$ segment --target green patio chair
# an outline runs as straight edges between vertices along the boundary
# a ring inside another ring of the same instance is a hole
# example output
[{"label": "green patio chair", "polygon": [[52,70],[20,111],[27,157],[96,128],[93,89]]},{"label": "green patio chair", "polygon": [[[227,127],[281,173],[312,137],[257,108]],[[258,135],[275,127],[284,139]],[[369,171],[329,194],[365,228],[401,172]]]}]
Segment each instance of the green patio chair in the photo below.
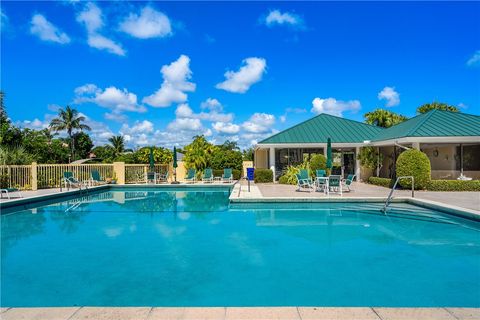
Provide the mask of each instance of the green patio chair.
[{"label": "green patio chair", "polygon": [[352,184],[356,177],[357,176],[353,174],[349,174],[346,179],[342,179],[342,185],[346,187],[350,193],[350,191],[354,191],[352,185]]},{"label": "green patio chair", "polygon": [[213,182],[213,173],[211,168],[206,168],[203,174],[202,181],[203,182]]},{"label": "green patio chair", "polygon": [[159,183],[166,182],[164,183],[168,182],[168,179],[169,173],[167,170],[166,172],[160,173],[157,175],[157,182]]},{"label": "green patio chair", "polygon": [[225,168],[222,177],[222,181],[225,182],[231,182],[233,181],[233,177],[232,170],[231,168]]},{"label": "green patio chair", "polygon": [[188,169],[187,174],[188,175],[184,178],[185,182],[190,182],[195,183],[196,179],[196,170],[194,169]]},{"label": "green patio chair", "polygon": [[330,175],[329,178],[329,188],[331,192],[332,190],[335,192],[340,193],[341,196],[342,194],[342,185],[341,180],[342,180],[340,175]]},{"label": "green patio chair", "polygon": [[106,184],[106,181],[102,179],[101,178],[100,174],[98,170],[92,170],[91,173],[91,179],[90,181],[92,185],[97,185]]},{"label": "green patio chair", "polygon": [[326,175],[326,170],[321,169],[317,169],[316,172],[316,177],[325,177]]},{"label": "green patio chair", "polygon": [[[318,189],[322,190],[325,190],[326,182],[326,180],[324,179],[316,179],[316,185],[318,191]],[[321,169],[317,169],[316,172],[316,178],[321,177],[326,177],[326,170]]]},{"label": "green patio chair", "polygon": [[156,182],[156,173],[154,172],[148,172],[144,175],[146,176],[145,182],[146,184],[151,183],[155,184]]},{"label": "green patio chair", "polygon": [[67,171],[65,171],[62,179],[64,183],[68,190],[71,187],[81,188],[85,186],[86,188],[86,185],[82,182],[75,178],[73,172]]},{"label": "green patio chair", "polygon": [[20,191],[19,189],[15,188],[3,188],[1,189],[0,190],[0,198],[3,198],[3,193],[5,193],[7,197],[7,199],[10,199],[11,195],[11,193],[17,193],[17,194],[19,198],[23,198],[23,196]]},{"label": "green patio chair", "polygon": [[297,191],[299,191],[303,188],[308,188],[310,192],[314,190],[314,185],[312,179],[309,177],[308,170],[304,169],[300,169],[299,173],[297,175],[296,173],[297,183],[297,187],[298,185]]}]

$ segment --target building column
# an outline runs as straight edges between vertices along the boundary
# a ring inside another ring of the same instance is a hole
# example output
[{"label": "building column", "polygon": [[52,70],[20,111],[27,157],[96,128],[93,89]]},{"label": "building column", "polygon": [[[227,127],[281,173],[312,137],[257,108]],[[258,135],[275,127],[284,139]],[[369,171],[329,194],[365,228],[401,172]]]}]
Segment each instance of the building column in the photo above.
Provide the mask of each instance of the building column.
[{"label": "building column", "polygon": [[361,179],[361,164],[359,158],[358,160],[358,156],[360,153],[360,147],[356,147],[355,150],[355,169],[356,181],[360,181]]},{"label": "building column", "polygon": [[273,180],[275,183],[275,148],[271,147],[270,146],[269,153],[269,161],[270,169],[272,170],[273,174]]},{"label": "building column", "polygon": [[412,144],[412,148],[418,150],[420,150],[420,143],[418,142],[413,142]]}]

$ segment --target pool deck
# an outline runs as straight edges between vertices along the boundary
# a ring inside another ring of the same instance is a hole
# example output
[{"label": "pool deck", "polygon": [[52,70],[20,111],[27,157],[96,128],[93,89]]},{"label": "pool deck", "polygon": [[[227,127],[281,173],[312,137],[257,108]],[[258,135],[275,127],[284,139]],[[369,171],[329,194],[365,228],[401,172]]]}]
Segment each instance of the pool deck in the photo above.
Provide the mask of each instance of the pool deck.
[{"label": "pool deck", "polygon": [[480,308],[369,308],[365,307],[353,308],[307,307],[219,307],[197,308],[143,307],[60,307],[58,308],[2,308],[0,316],[1,320],[18,320],[22,319],[49,320],[75,320],[86,319],[109,320],[151,320],[168,319],[197,320],[201,319],[208,320],[219,319],[234,320],[247,319],[264,320],[276,319],[307,320],[322,319],[389,320],[429,320],[436,319],[455,320],[480,319]]},{"label": "pool deck", "polygon": [[[306,199],[315,199],[329,201],[337,201],[341,199],[350,200],[368,199],[381,201],[386,199],[391,189],[363,183],[354,182],[352,192],[345,192],[341,195],[332,192],[328,197],[322,192],[310,192],[306,190],[296,191],[297,187],[292,185],[285,185],[276,183],[252,184],[250,188],[250,192],[248,192],[246,183],[242,181],[241,186],[235,186],[231,197],[234,201],[237,199],[263,199],[280,200],[291,199],[295,200]],[[475,211],[480,215],[480,192],[443,192],[423,191],[417,190],[415,193],[415,199],[419,199],[428,202],[433,202],[448,206],[461,208],[470,211]],[[394,198],[411,198],[411,190],[395,190],[394,194]]]}]

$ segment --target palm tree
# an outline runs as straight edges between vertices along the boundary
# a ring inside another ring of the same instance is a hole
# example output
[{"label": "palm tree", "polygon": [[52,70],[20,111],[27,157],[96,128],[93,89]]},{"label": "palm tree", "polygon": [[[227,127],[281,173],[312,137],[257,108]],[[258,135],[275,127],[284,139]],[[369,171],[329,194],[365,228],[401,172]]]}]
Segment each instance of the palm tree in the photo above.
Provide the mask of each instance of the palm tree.
[{"label": "palm tree", "polygon": [[59,110],[58,117],[51,120],[50,126],[50,130],[57,132],[62,131],[66,131],[70,139],[72,159],[74,159],[74,141],[73,130],[92,130],[88,125],[82,123],[87,119],[83,116],[79,115],[78,110],[74,109],[67,105],[65,110],[61,109]]},{"label": "palm tree", "polygon": [[195,136],[193,142],[185,147],[184,150],[185,154],[183,159],[186,164],[188,168],[194,168],[198,171],[202,171],[206,168],[211,165],[211,157],[214,151],[214,146],[206,140],[204,136],[200,135],[201,136]]},{"label": "palm tree", "polygon": [[381,109],[377,109],[372,111],[365,114],[364,117],[366,123],[377,126],[387,128],[402,122],[408,119],[408,118],[404,116],[387,110]]},{"label": "palm tree", "polygon": [[460,112],[460,110],[455,106],[449,105],[445,103],[437,102],[433,101],[435,102],[424,104],[417,108],[417,113],[426,113],[430,111],[435,109],[440,110],[455,112]]},{"label": "palm tree", "polygon": [[108,139],[108,140],[113,148],[114,153],[115,157],[124,152],[125,150],[125,144],[124,137],[121,135],[117,135],[119,136],[113,136]]}]

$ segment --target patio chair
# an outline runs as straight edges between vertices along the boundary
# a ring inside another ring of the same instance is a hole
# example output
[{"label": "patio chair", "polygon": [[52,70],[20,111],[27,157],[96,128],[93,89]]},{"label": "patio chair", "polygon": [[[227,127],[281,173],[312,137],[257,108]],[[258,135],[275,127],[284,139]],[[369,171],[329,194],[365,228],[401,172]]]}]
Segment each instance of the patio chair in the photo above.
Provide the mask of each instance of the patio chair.
[{"label": "patio chair", "polygon": [[190,182],[195,183],[196,179],[196,170],[194,169],[188,169],[187,174],[188,175],[184,178],[185,182]]},{"label": "patio chair", "polygon": [[346,179],[342,179],[342,185],[347,188],[349,192],[352,191],[354,191],[352,187],[352,184],[355,179],[356,175],[352,174],[349,174]]},{"label": "patio chair", "polygon": [[108,183],[104,180],[102,180],[100,174],[98,170],[92,170],[91,173],[91,177],[90,181],[91,185],[98,185],[105,184]]},{"label": "patio chair", "polygon": [[222,181],[225,182],[231,182],[233,181],[233,177],[232,170],[231,168],[225,168],[222,177]]},{"label": "patio chair", "polygon": [[206,168],[203,174],[202,181],[203,182],[213,182],[213,173],[211,168]]},{"label": "patio chair", "polygon": [[330,191],[334,190],[332,191],[339,193],[341,196],[342,194],[342,185],[341,180],[342,180],[340,175],[330,175],[329,178],[329,187]]},{"label": "patio chair", "polygon": [[316,177],[325,177],[326,175],[326,170],[321,169],[317,169],[316,172]]},{"label": "patio chair", "polygon": [[146,184],[151,183],[156,184],[156,173],[154,172],[148,172],[145,174],[146,178]]},{"label": "patio chair", "polygon": [[157,175],[157,181],[158,183],[165,182],[165,183],[168,182],[168,176],[169,174],[167,170],[166,172],[160,173]]},{"label": "patio chair", "polygon": [[304,169],[301,169],[299,173],[297,175],[296,173],[297,183],[298,188],[297,191],[300,191],[302,187],[303,188],[308,188],[310,192],[314,190],[314,187],[312,179],[309,177],[308,170]]},{"label": "patio chair", "polygon": [[82,182],[75,178],[73,172],[67,171],[65,171],[62,179],[64,183],[68,190],[70,187],[83,188],[81,187],[86,187],[86,184]]},{"label": "patio chair", "polygon": [[10,199],[11,195],[11,193],[17,193],[17,194],[19,198],[23,198],[23,197],[19,189],[15,188],[4,188],[0,189],[0,198],[3,198],[3,193],[5,193],[7,197],[7,199]]}]

